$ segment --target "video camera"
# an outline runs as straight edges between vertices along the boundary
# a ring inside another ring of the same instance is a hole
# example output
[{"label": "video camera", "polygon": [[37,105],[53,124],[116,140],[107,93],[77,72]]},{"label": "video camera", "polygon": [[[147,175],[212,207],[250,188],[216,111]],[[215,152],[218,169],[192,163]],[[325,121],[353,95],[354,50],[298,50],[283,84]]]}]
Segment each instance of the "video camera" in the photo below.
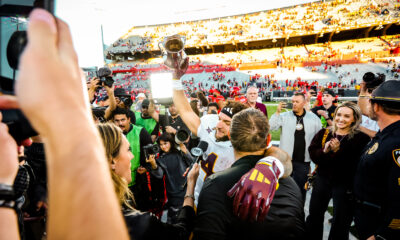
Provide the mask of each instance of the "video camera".
[{"label": "video camera", "polygon": [[113,78],[110,75],[112,74],[112,70],[110,68],[106,67],[102,67],[101,69],[100,67],[98,71],[96,71],[96,75],[99,80],[98,86],[100,87],[103,86],[107,86],[111,88],[114,82]]}]

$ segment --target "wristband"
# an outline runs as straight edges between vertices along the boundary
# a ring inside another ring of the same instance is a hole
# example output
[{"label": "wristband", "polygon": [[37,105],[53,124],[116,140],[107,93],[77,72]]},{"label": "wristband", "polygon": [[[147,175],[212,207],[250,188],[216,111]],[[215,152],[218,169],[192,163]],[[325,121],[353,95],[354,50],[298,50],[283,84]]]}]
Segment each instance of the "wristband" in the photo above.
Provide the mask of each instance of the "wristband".
[{"label": "wristband", "polygon": [[0,208],[6,208],[15,209],[13,210],[21,209],[22,206],[24,202],[23,201],[7,200],[0,200]]},{"label": "wristband", "polygon": [[275,162],[275,164],[280,171],[278,178],[281,178],[284,174],[284,167],[280,160],[272,156],[268,156],[261,159],[256,163],[259,164],[265,164],[271,167],[272,167],[272,163]]},{"label": "wristband", "polygon": [[14,200],[15,199],[15,195],[13,186],[11,185],[0,183],[0,200],[6,200],[6,201],[10,200]]},{"label": "wristband", "polygon": [[173,89],[176,90],[183,90],[183,86],[181,80],[177,79],[178,80],[173,80]]},{"label": "wristband", "polygon": [[194,195],[185,195],[184,198],[192,198],[194,201],[195,199]]}]

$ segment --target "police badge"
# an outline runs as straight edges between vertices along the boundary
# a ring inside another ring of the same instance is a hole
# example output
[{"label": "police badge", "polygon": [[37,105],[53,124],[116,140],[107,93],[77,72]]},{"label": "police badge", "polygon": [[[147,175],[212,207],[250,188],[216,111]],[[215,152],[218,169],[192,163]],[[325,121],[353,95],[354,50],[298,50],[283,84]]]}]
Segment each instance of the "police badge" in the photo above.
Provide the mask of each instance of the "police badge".
[{"label": "police badge", "polygon": [[372,154],[378,149],[379,145],[377,141],[373,146],[368,149],[367,152],[370,156]]},{"label": "police badge", "polygon": [[396,149],[392,151],[393,158],[396,164],[400,167],[400,149]]}]

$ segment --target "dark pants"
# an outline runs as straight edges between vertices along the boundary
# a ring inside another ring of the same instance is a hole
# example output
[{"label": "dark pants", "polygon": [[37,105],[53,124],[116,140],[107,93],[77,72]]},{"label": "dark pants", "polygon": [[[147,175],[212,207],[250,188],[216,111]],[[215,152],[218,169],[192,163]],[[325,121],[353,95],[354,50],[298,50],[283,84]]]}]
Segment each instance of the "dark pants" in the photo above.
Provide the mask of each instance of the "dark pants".
[{"label": "dark pants", "polygon": [[176,207],[170,206],[168,207],[167,218],[167,223],[171,224],[175,224],[178,223],[178,216],[181,209],[181,207]]},{"label": "dark pants", "polygon": [[324,216],[331,198],[333,199],[333,218],[329,235],[329,239],[348,239],[350,226],[353,218],[355,206],[347,187],[340,185],[332,184],[331,180],[317,175],[313,185],[309,211],[310,213],[306,220],[308,239],[317,239],[319,240],[323,238],[323,230]]},{"label": "dark pants", "polygon": [[377,229],[377,226],[379,226],[381,218],[380,217],[379,211],[377,209],[360,204],[356,205],[355,213],[355,217],[354,219],[356,228],[360,239],[366,239],[371,236],[374,235]]},{"label": "dark pants", "polygon": [[310,173],[310,163],[308,162],[292,162],[293,166],[293,168],[292,177],[299,187],[301,191],[303,199],[303,204],[304,204],[306,196],[306,191],[304,188],[306,182],[307,182],[309,171]]}]

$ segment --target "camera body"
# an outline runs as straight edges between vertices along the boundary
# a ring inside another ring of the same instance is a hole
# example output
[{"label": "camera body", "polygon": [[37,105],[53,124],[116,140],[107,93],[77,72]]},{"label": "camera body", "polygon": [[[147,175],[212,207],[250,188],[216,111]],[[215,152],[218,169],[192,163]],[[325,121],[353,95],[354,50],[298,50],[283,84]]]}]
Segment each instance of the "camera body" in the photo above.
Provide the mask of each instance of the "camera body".
[{"label": "camera body", "polygon": [[119,96],[119,99],[123,102],[126,107],[130,107],[133,103],[132,99],[128,96]]},{"label": "camera body", "polygon": [[364,73],[363,80],[365,83],[366,88],[369,93],[370,93],[382,83],[384,82],[386,77],[384,74],[380,73],[375,74],[371,72]]},{"label": "camera body", "polygon": [[146,159],[147,157],[148,159],[149,155],[154,155],[160,152],[160,149],[158,145],[154,144],[149,144],[143,147],[143,148]]},{"label": "camera body", "polygon": [[112,87],[112,86],[114,82],[113,78],[110,76],[112,73],[111,69],[110,69],[107,67],[102,67],[104,68],[100,68],[96,73],[97,77],[99,80],[98,86],[105,86]]}]

